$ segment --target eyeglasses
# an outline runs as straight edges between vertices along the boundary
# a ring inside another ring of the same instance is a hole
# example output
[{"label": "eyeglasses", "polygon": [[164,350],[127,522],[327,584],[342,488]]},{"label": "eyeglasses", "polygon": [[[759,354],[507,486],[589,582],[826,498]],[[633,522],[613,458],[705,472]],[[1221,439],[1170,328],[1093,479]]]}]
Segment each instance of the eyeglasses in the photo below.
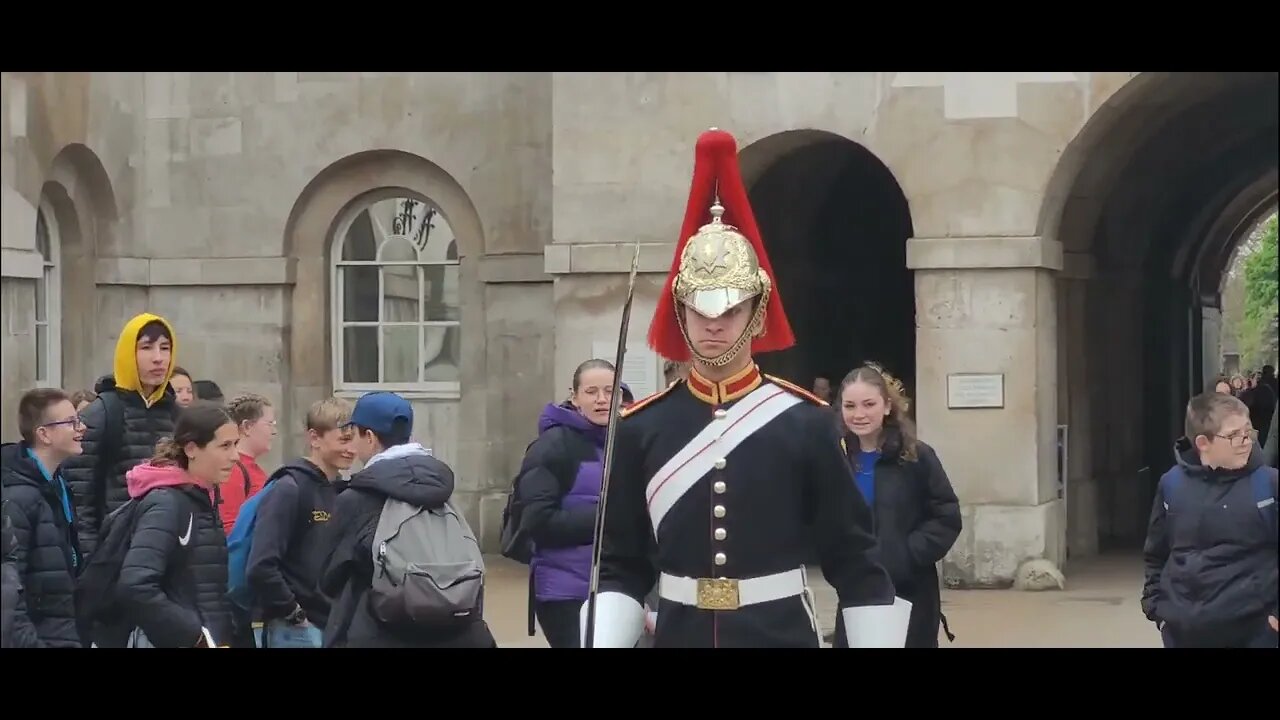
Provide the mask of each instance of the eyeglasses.
[{"label": "eyeglasses", "polygon": [[1221,435],[1215,434],[1215,437],[1221,438],[1229,441],[1231,445],[1237,447],[1242,446],[1247,442],[1256,442],[1258,435],[1258,430],[1251,428],[1246,431],[1238,431],[1228,435]]},{"label": "eyeglasses", "polygon": [[88,427],[82,417],[76,416],[72,418],[45,423],[40,426],[43,427],[52,427],[64,425],[70,425],[74,428],[79,427]]}]

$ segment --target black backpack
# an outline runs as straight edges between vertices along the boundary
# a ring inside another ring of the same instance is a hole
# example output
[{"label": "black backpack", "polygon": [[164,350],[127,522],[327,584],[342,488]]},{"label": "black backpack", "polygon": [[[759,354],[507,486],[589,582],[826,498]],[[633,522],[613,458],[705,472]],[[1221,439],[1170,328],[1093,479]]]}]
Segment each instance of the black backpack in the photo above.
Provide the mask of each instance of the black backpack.
[{"label": "black backpack", "polygon": [[77,626],[84,646],[95,642],[104,645],[98,636],[104,628],[116,628],[122,617],[115,591],[124,558],[130,546],[138,515],[139,499],[131,499],[106,517],[101,528],[98,547],[77,579],[74,594]]},{"label": "black backpack", "polygon": [[[528,451],[539,440],[535,440],[526,447],[525,457],[518,472],[512,482],[511,491],[503,511],[500,551],[503,556],[526,565],[531,562],[533,554],[533,543],[522,523],[522,516],[525,504],[520,495],[519,480],[534,467],[529,464]],[[567,494],[575,482],[578,464],[595,458],[595,447],[575,431],[562,427],[557,427],[547,432],[543,437],[556,433],[549,439],[560,443],[555,453],[555,465],[547,468],[560,482],[560,496]]]}]

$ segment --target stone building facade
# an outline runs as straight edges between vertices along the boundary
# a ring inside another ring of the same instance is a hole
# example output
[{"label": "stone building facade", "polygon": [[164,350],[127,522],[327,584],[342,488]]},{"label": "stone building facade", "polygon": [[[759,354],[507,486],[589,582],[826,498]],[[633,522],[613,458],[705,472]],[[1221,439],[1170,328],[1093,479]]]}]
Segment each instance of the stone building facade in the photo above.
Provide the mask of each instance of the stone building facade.
[{"label": "stone building facade", "polygon": [[[86,387],[107,370],[123,321],[143,309],[163,314],[177,326],[179,363],[228,392],[259,391],[279,409],[282,440],[270,462],[299,449],[302,413],[317,398],[389,387],[413,398],[419,438],[458,471],[458,501],[493,547],[505,494],[543,403],[566,394],[574,365],[613,346],[634,243],[641,259],[627,375],[640,389],[656,385],[658,359],[644,353],[644,336],[681,221],[697,133],[713,125],[739,137],[743,165],[801,346],[766,363],[803,385],[872,356],[888,360],[910,382],[921,436],[937,448],[964,504],[965,531],[945,565],[954,582],[998,586],[1027,558],[1088,554],[1142,523],[1151,495],[1138,483],[1149,448],[1134,420],[1166,422],[1206,361],[1187,349],[1213,328],[1215,280],[1241,225],[1275,197],[1275,154],[1263,136],[1275,126],[1275,74],[1001,73],[6,73],[0,75],[3,224],[0,431],[14,438],[16,396],[35,384]],[[1161,334],[1151,336],[1152,304],[1167,287],[1195,322],[1160,320]],[[1151,364],[1152,345],[1174,349],[1173,369]]]}]

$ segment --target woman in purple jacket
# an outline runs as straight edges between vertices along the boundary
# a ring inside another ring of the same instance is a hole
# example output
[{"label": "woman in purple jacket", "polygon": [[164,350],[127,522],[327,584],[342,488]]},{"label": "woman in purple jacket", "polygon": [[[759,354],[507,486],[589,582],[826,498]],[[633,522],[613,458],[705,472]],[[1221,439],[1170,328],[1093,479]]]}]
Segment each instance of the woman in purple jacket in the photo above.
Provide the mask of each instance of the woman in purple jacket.
[{"label": "woman in purple jacket", "polygon": [[539,438],[529,447],[517,485],[524,509],[521,523],[535,546],[530,567],[535,616],[551,647],[579,647],[579,612],[587,597],[592,555],[592,540],[601,482],[602,462],[614,374],[613,364],[599,358],[583,362],[574,372],[571,397],[562,404],[548,404],[539,418]]}]

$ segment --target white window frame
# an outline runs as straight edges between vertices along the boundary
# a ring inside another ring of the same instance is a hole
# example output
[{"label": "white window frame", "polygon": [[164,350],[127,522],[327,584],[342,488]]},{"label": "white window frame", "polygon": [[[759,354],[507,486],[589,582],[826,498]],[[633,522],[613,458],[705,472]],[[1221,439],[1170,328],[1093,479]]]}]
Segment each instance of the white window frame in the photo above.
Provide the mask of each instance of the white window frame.
[{"label": "white window frame", "polygon": [[[61,303],[61,264],[60,252],[61,240],[55,211],[46,198],[42,198],[37,210],[37,237],[41,217],[47,233],[49,256],[42,255],[42,281],[35,283],[35,294],[44,293],[45,321],[38,320],[33,305],[32,326],[33,342],[39,342],[37,328],[42,326],[46,329],[45,339],[46,377],[36,377],[35,382],[38,387],[62,388],[61,337],[62,324]],[[39,243],[35,242],[36,252],[40,253]],[[37,375],[40,370],[37,363]]]},{"label": "white window frame", "polygon": [[[431,261],[344,261],[342,250],[350,228],[360,214],[374,204],[388,199],[409,198],[433,208],[448,222],[439,205],[420,194],[404,188],[383,188],[364,194],[347,208],[335,223],[330,240],[330,309],[332,385],[336,396],[353,400],[368,392],[393,391],[409,399],[458,400],[461,395],[461,381],[436,381],[353,383],[344,381],[344,357],[345,327],[378,327],[378,365],[380,374],[383,368],[381,327],[406,323],[385,323],[381,321],[344,321],[344,292],[342,268],[364,266],[376,267],[401,266],[425,267],[445,265],[459,266],[459,284],[461,284],[461,260]],[[439,327],[457,327],[461,335],[462,321],[430,321],[422,318],[426,305],[419,296],[419,321],[407,323],[420,328]],[[378,317],[382,316],[385,304],[380,281],[378,296]],[[419,374],[421,370],[422,336],[419,332]],[[376,258],[382,248],[376,248]]]}]

